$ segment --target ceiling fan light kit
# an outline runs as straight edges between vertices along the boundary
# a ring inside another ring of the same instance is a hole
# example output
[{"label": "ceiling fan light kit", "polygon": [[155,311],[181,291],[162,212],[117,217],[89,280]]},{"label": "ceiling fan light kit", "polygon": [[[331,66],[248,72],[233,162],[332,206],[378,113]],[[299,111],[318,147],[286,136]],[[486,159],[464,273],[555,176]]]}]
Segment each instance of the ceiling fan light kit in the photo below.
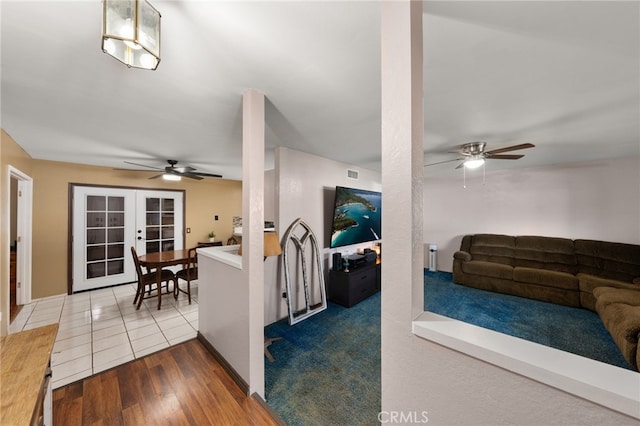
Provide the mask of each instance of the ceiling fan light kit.
[{"label": "ceiling fan light kit", "polygon": [[473,156],[468,159],[464,161],[464,167],[468,169],[475,169],[480,167],[485,163],[485,159],[483,157],[479,156]]},{"label": "ceiling fan light kit", "polygon": [[160,61],[160,26],[161,14],[146,0],[103,0],[102,50],[126,65],[130,67],[152,70],[156,69]]},{"label": "ceiling fan light kit", "polygon": [[178,175],[165,173],[162,175],[163,180],[172,181],[181,181],[182,177]]}]

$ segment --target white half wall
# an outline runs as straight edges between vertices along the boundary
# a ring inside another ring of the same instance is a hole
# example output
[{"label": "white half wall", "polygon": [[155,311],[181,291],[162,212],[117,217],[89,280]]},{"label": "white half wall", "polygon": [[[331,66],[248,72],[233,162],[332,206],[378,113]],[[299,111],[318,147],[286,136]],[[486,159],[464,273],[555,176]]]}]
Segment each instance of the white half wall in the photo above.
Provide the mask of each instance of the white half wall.
[{"label": "white half wall", "polygon": [[640,244],[640,155],[636,157],[567,164],[540,168],[513,169],[491,172],[491,161],[487,162],[486,183],[482,184],[482,171],[467,172],[465,189],[463,185],[462,173],[441,178],[426,178],[424,185],[424,234],[425,244],[438,244],[437,270],[451,272],[454,252],[459,249],[462,236],[467,234],[494,233],[513,235],[534,235],[560,237],[575,239],[591,239],[636,244]]}]

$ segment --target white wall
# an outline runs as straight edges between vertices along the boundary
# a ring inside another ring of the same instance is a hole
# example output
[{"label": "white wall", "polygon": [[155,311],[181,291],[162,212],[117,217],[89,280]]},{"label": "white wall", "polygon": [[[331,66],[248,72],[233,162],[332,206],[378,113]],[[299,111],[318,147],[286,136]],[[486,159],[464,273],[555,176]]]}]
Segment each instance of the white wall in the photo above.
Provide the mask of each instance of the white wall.
[{"label": "white wall", "polygon": [[458,250],[463,234],[498,233],[512,235],[533,235],[562,237],[574,239],[593,239],[636,244],[640,244],[640,157],[626,158],[560,165],[542,168],[513,169],[494,172],[490,171],[492,161],[487,162],[486,180],[483,186],[481,169],[472,174],[467,171],[466,188],[463,187],[462,171],[457,175],[440,178],[426,178],[424,186],[424,243],[438,244],[438,270],[451,272],[453,253]]},{"label": "white wall", "polygon": [[[333,211],[335,186],[344,186],[377,191],[381,190],[380,177],[379,173],[294,150],[281,147],[275,151],[275,177],[270,171],[265,174],[265,184],[270,185],[273,180],[274,192],[269,188],[265,188],[265,218],[269,220],[274,215],[277,230],[281,238],[291,223],[300,217],[312,228],[324,257],[325,279],[328,274],[329,261],[332,252],[353,253],[360,246],[370,246],[371,244],[349,246],[338,249],[329,249],[329,234]],[[283,259],[279,258],[277,263],[274,259],[267,259],[265,266],[265,324],[272,323],[287,316],[286,300],[281,297],[285,287],[281,263]],[[359,180],[347,179],[347,169],[358,170]],[[269,205],[268,199],[273,196],[277,200],[273,208]]]}]

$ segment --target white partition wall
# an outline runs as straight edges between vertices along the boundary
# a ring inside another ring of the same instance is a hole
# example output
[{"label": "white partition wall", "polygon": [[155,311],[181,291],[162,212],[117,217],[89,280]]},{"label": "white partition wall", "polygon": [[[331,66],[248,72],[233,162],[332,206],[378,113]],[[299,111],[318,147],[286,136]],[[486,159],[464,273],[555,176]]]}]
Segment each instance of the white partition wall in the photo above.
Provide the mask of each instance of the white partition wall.
[{"label": "white partition wall", "polygon": [[226,361],[247,385],[249,394],[257,393],[264,399],[264,360],[263,356],[264,304],[263,292],[264,284],[263,243],[264,215],[264,94],[250,88],[243,95],[243,214],[242,257],[237,255],[237,247],[228,246],[197,250],[201,255],[199,262],[201,270],[199,282],[199,332]]}]

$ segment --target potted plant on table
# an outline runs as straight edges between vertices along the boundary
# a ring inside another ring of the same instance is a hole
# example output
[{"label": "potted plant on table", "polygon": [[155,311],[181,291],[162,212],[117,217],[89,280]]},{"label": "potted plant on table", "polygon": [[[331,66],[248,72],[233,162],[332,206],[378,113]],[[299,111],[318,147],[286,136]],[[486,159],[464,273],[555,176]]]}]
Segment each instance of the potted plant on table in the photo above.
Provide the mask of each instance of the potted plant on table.
[{"label": "potted plant on table", "polygon": [[215,241],[215,237],[216,235],[214,231],[210,231],[212,232],[209,232],[208,236],[209,238],[209,242],[213,242]]}]

